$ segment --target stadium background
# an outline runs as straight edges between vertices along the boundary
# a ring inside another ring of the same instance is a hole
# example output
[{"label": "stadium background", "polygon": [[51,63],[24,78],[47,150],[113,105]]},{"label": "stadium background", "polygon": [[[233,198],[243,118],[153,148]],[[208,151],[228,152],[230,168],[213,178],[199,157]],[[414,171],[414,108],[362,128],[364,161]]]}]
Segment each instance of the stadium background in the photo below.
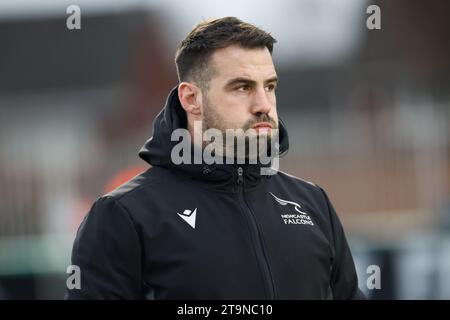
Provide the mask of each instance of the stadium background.
[{"label": "stadium background", "polygon": [[[342,220],[353,251],[362,289],[371,299],[450,299],[450,40],[450,1],[287,0],[283,1],[221,1],[131,0],[118,3],[108,0],[84,1],[19,0],[10,2],[0,1],[0,299],[60,299],[64,295],[66,270],[76,229],[95,198],[147,167],[137,156],[137,151],[151,134],[153,118],[161,108],[167,93],[177,83],[173,58],[176,45],[196,23],[205,18],[233,15],[271,32],[278,39],[273,56],[280,80],[278,92],[278,112],[287,124],[291,143],[290,153],[280,161],[282,170],[317,183],[327,190]],[[381,7],[381,30],[368,30],[366,9],[371,3]],[[68,30],[66,7],[76,3],[81,9],[81,30]],[[381,267],[381,289],[369,290],[366,284],[370,264]]]}]

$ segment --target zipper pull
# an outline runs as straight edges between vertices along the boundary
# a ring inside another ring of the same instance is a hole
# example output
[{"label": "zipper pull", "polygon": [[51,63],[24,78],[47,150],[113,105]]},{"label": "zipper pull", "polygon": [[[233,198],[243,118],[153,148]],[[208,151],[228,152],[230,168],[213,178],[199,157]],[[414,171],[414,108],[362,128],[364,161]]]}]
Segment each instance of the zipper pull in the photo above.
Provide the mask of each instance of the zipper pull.
[{"label": "zipper pull", "polygon": [[243,183],[243,169],[242,167],[238,167],[237,170],[238,177],[237,182],[238,185]]}]

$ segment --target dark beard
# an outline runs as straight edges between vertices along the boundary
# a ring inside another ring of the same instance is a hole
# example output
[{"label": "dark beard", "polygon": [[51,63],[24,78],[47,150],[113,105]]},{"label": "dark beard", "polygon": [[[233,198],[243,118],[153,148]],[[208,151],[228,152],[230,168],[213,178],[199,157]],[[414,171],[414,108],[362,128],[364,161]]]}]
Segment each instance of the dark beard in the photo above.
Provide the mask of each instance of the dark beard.
[{"label": "dark beard", "polygon": [[[260,163],[261,156],[268,157],[273,157],[277,155],[277,152],[275,143],[278,142],[278,123],[267,114],[261,114],[260,116],[247,120],[244,124],[242,130],[245,132],[250,129],[256,124],[262,122],[267,122],[271,124],[273,129],[270,134],[258,134],[249,136],[245,135],[243,138],[245,139],[244,143],[238,143],[238,137],[234,134],[232,141],[227,141],[226,136],[226,129],[233,129],[231,128],[224,128],[222,118],[211,106],[208,99],[205,94],[204,105],[204,114],[202,126],[203,133],[209,129],[217,129],[221,131],[223,144],[222,149],[222,154],[224,161],[227,157],[232,159],[235,163],[244,161],[244,163]],[[211,142],[203,141],[203,148]],[[256,150],[250,148],[251,145],[256,146]],[[243,152],[238,152],[241,147],[244,148]]]}]

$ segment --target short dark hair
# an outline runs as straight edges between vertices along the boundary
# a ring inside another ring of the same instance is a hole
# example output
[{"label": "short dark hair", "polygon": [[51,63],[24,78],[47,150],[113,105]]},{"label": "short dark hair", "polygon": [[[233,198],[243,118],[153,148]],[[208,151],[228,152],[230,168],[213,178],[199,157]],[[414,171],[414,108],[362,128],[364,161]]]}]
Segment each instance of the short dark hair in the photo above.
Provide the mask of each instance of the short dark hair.
[{"label": "short dark hair", "polygon": [[267,48],[272,55],[273,46],[276,41],[270,34],[262,30],[251,24],[242,21],[235,17],[224,17],[222,18],[201,22],[197,25],[178,46],[175,57],[175,61],[177,69],[178,78],[180,82],[185,81],[196,81],[201,87],[206,86],[212,75],[213,71],[209,65],[209,60],[214,50],[224,48],[233,45],[238,45],[244,48]]}]

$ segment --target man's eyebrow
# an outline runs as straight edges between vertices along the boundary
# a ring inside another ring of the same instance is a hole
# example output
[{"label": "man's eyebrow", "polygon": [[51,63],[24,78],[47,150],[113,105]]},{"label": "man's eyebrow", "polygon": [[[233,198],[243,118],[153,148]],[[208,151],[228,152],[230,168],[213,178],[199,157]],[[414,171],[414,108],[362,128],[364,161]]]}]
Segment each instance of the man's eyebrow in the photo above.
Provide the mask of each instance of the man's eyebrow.
[{"label": "man's eyebrow", "polygon": [[247,78],[241,77],[237,77],[232,79],[231,78],[228,82],[227,80],[226,86],[229,87],[238,84],[247,84],[252,85],[256,84],[256,81]]},{"label": "man's eyebrow", "polygon": [[[227,81],[226,86],[229,87],[238,84],[242,84],[255,85],[256,83],[256,81],[247,78],[241,77],[236,77]],[[265,84],[275,82],[279,81],[278,80],[277,76],[274,76],[264,81]]]},{"label": "man's eyebrow", "polygon": [[274,82],[278,82],[278,77],[276,76],[274,76],[270,78],[266,80],[265,79],[265,84]]}]

